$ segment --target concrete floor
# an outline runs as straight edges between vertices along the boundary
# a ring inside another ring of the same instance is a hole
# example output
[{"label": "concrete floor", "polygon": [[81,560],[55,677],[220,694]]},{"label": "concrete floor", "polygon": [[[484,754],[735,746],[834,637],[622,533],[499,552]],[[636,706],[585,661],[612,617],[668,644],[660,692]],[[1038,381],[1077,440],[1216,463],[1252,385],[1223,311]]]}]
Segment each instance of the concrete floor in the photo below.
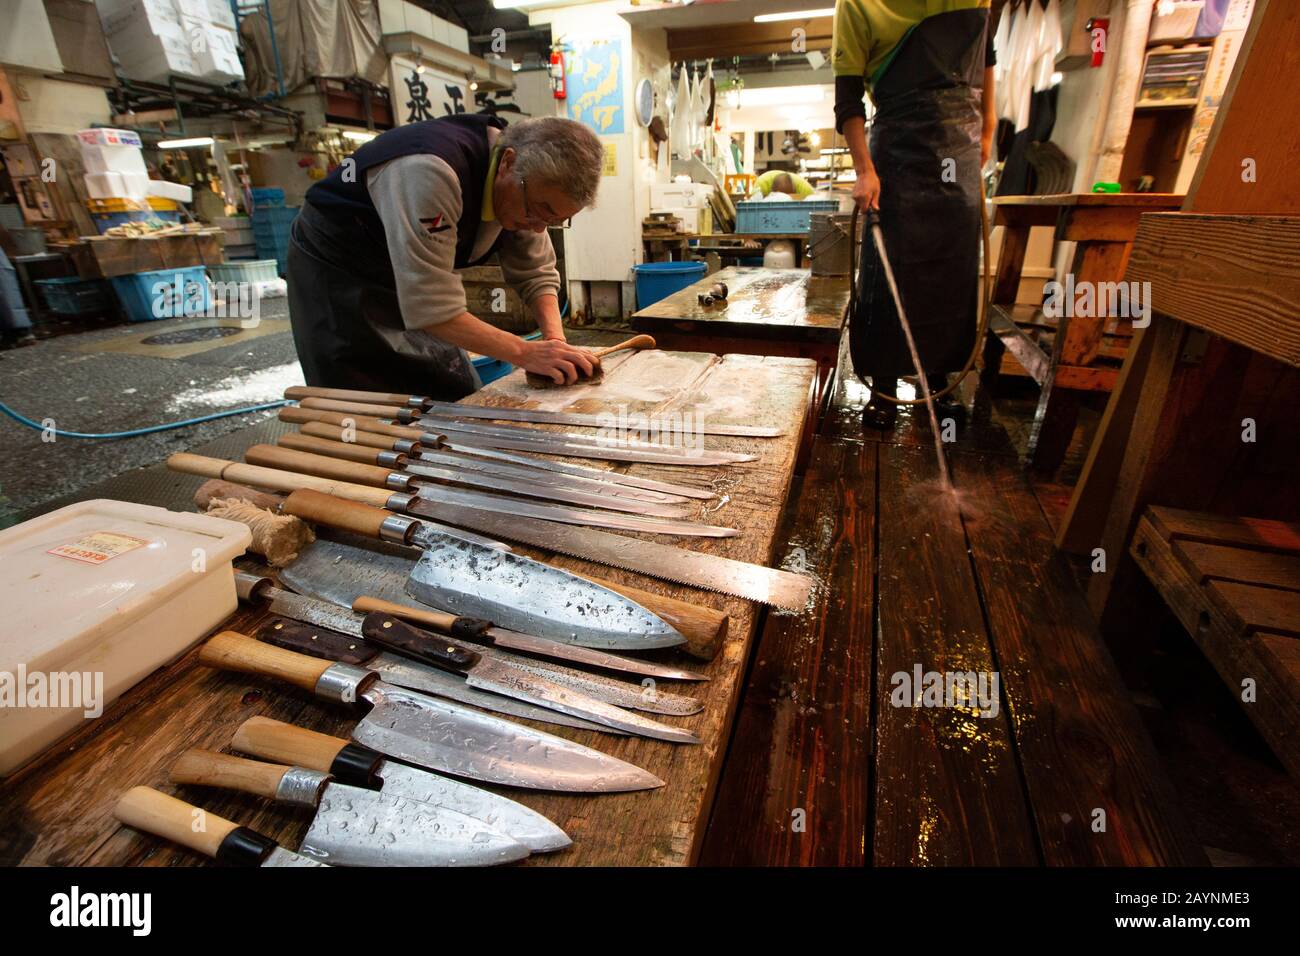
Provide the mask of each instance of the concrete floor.
[{"label": "concrete floor", "polygon": [[[40,423],[49,420],[60,430],[100,433],[130,430],[279,400],[287,386],[304,382],[289,331],[287,299],[266,299],[258,327],[243,330],[235,319],[178,319],[94,329],[49,337],[29,347],[0,352],[0,400],[17,412]],[[47,442],[40,433],[0,414],[0,528],[42,511],[44,505],[115,475],[161,461],[174,452],[188,450],[243,427],[275,416],[274,409],[228,417],[178,429],[113,440],[94,440],[59,437]],[[595,329],[572,329],[570,341],[594,345],[610,344],[627,334]]]}]

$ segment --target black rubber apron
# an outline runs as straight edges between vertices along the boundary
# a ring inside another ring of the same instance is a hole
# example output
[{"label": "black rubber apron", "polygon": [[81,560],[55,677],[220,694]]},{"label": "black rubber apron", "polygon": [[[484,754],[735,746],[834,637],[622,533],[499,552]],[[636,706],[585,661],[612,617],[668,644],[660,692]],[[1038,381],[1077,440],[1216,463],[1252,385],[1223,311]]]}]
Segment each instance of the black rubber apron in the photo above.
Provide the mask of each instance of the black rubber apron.
[{"label": "black rubber apron", "polygon": [[[934,373],[960,371],[972,350],[978,306],[980,225],[980,148],[982,129],[982,95],[988,10],[977,8],[930,16],[910,31],[872,89],[876,110],[868,145],[881,182],[880,222],[890,260],[925,372]],[[850,326],[850,349],[855,372],[862,378],[898,378],[915,372],[893,301],[869,233],[864,231],[859,265],[858,306]]]},{"label": "black rubber apron", "polygon": [[425,395],[451,402],[478,390],[482,384],[465,351],[423,330],[405,328],[394,283],[378,282],[372,277],[392,274],[386,245],[340,229],[307,202],[293,223],[287,257],[290,315],[295,345],[308,385]]}]

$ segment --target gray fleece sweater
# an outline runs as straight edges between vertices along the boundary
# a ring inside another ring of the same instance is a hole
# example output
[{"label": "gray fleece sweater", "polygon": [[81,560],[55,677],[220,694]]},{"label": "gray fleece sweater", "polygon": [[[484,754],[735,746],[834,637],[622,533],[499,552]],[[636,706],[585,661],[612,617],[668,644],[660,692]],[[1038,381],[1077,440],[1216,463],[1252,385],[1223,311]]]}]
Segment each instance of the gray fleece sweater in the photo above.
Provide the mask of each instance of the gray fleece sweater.
[{"label": "gray fleece sweater", "polygon": [[[458,224],[464,205],[458,176],[444,160],[428,154],[416,154],[391,160],[367,171],[367,189],[384,227],[404,325],[409,329],[427,328],[447,321],[467,311],[463,283],[454,268]],[[558,293],[559,281],[555,253],[547,232],[508,231],[497,252],[505,281],[514,287],[526,304],[542,293]],[[502,231],[499,220],[479,221],[472,256],[475,260],[484,254]],[[439,218],[451,227],[431,233],[422,222]],[[489,130],[489,137],[495,139],[499,131]]]}]

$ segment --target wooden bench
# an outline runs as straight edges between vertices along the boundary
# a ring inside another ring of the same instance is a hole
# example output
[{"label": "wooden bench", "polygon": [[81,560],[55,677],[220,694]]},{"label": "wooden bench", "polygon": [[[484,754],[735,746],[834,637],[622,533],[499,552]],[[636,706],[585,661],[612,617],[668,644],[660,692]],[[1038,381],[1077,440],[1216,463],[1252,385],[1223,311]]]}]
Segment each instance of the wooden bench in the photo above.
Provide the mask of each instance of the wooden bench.
[{"label": "wooden bench", "polygon": [[1300,524],[1249,518],[1233,518],[1162,507],[1149,507],[1141,519],[1130,550],[1135,561],[1235,695],[1268,744],[1293,776],[1300,780],[1300,620]]},{"label": "wooden bench", "polygon": [[995,224],[1004,227],[990,314],[990,335],[985,345],[984,362],[986,380],[1000,373],[1004,353],[1009,351],[1042,389],[1031,440],[1030,459],[1036,470],[1052,472],[1061,464],[1076,425],[1080,394],[1089,391],[1112,391],[1132,332],[1132,322],[1107,316],[1048,318],[1038,306],[1016,304],[1030,233],[1034,227],[1054,227],[1056,239],[1078,243],[1071,269],[1076,284],[1117,282],[1123,277],[1141,212],[1179,208],[1182,195],[1145,193],[1081,193],[1037,196],[1006,196],[995,198]]}]

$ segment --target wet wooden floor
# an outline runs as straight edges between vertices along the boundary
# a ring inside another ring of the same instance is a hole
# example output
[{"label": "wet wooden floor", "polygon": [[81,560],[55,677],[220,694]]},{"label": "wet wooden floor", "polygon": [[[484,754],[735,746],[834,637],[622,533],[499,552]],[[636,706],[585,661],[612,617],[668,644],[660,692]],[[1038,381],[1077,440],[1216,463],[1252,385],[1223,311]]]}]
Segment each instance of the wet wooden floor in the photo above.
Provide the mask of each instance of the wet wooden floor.
[{"label": "wet wooden floor", "polygon": [[[816,441],[811,464],[791,498],[778,557],[812,572],[821,581],[812,606],[800,614],[769,613],[751,662],[700,861],[711,865],[1147,865],[1204,863],[1137,713],[1093,624],[1073,571],[1052,547],[1051,527],[1019,464],[1012,442],[981,394],[949,450],[957,496],[940,493],[928,425],[907,411],[893,432],[864,431],[859,422],[866,391],[850,374],[841,383]],[[923,687],[931,672],[983,675],[986,693],[933,702],[907,687],[919,670]]]}]

